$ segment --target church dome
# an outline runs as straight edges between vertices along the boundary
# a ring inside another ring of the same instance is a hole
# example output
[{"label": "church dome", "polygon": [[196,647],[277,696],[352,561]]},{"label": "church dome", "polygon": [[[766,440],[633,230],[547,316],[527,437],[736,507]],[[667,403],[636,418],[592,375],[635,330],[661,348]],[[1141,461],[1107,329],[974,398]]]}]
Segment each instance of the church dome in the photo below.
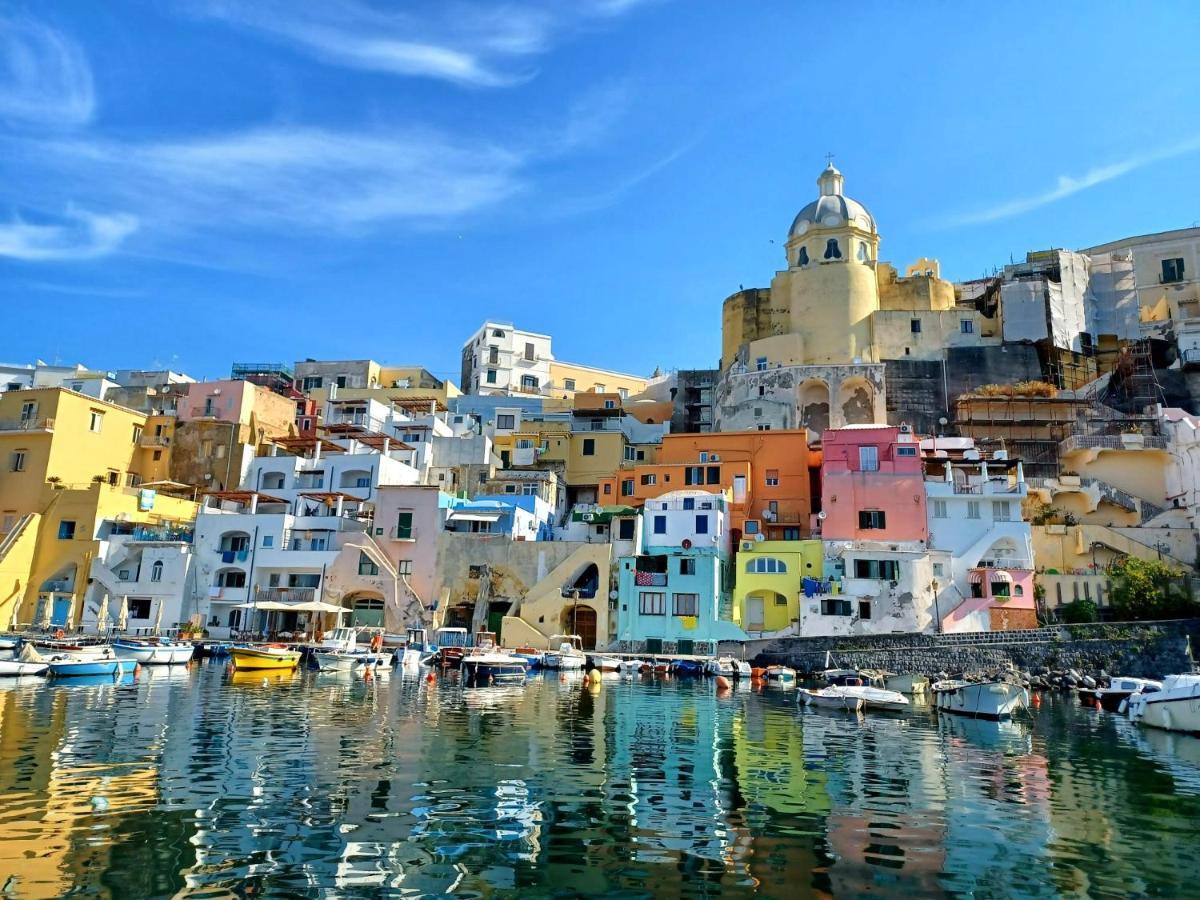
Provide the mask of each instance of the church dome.
[{"label": "church dome", "polygon": [[841,227],[848,224],[871,233],[876,233],[876,224],[870,212],[860,203],[843,194],[843,176],[830,162],[817,180],[820,191],[819,197],[800,210],[791,227],[788,237],[795,237],[804,234],[812,227]]}]

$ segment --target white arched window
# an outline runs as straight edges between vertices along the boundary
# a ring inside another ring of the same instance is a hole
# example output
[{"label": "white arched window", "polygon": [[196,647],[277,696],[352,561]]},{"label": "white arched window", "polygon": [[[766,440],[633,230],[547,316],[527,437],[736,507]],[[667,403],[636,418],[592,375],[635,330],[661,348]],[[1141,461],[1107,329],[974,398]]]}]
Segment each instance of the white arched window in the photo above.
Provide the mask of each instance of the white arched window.
[{"label": "white arched window", "polygon": [[866,262],[869,260],[869,256],[866,242],[858,242],[857,259],[861,262]]},{"label": "white arched window", "polygon": [[151,582],[161,582],[163,573],[163,563],[162,560],[154,562],[151,568],[151,574],[150,578]]},{"label": "white arched window", "polygon": [[787,573],[787,566],[785,561],[776,558],[764,557],[760,557],[749,561],[746,566],[746,574],[783,574]]}]

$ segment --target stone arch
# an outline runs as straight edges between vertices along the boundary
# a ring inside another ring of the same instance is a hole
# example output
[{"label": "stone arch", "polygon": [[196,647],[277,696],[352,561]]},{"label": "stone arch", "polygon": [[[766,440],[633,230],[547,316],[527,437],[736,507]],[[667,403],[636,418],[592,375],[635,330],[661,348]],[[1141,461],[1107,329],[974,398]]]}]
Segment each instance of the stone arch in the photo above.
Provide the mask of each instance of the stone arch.
[{"label": "stone arch", "polygon": [[353,627],[370,627],[381,628],[386,626],[386,601],[381,591],[363,590],[347,594],[342,600],[342,605],[350,611],[349,624]]},{"label": "stone arch", "polygon": [[828,383],[820,379],[811,378],[804,381],[799,388],[800,425],[819,434],[830,427],[830,407],[831,395]]},{"label": "stone arch", "polygon": [[845,424],[870,424],[875,422],[875,389],[863,376],[854,376],[844,380],[839,387],[839,397],[838,404]]},{"label": "stone arch", "polygon": [[599,618],[597,611],[591,605],[584,603],[577,603],[563,606],[560,619],[562,633],[578,635],[581,639],[584,649],[589,650],[595,649],[597,644],[597,625]]}]

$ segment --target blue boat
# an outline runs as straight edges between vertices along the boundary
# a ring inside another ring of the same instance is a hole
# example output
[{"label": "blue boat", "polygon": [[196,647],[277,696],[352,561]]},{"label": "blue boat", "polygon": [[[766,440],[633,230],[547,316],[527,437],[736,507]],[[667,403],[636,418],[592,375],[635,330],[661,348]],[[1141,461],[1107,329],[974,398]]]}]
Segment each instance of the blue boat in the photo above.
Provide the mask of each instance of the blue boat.
[{"label": "blue boat", "polygon": [[61,655],[48,659],[49,673],[52,677],[106,676],[115,677],[133,673],[137,665],[136,660],[116,657],[110,649],[98,654]]},{"label": "blue boat", "polygon": [[688,660],[682,659],[676,660],[673,664],[673,672],[678,677],[698,677],[704,674],[704,664],[697,660]]},{"label": "blue boat", "polygon": [[119,675],[102,675],[78,676],[53,680],[52,684],[58,689],[62,690],[101,686],[101,687],[114,685],[123,686],[133,685],[137,683],[133,673]]}]

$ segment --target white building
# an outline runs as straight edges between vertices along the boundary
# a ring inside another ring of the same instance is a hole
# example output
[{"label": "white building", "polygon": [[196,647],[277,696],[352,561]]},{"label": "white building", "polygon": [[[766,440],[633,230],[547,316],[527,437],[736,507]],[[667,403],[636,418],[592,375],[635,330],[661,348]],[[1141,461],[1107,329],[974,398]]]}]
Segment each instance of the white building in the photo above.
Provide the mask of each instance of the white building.
[{"label": "white building", "polygon": [[98,532],[98,549],[89,572],[90,583],[85,598],[81,623],[86,630],[95,630],[107,596],[106,624],[110,630],[118,625],[124,604],[126,634],[169,633],[188,620],[192,613],[190,602],[195,593],[195,575],[191,528],[169,528],[161,526],[135,525],[114,520],[103,522]]},{"label": "white building", "polygon": [[550,380],[550,363],[553,359],[550,336],[516,329],[511,323],[488,321],[464,344],[462,352],[461,387],[464,392],[475,394],[525,394],[540,395]]},{"label": "white building", "polygon": [[[801,633],[806,636],[908,633],[933,630],[935,615],[933,583],[936,568],[928,547],[921,541],[878,541],[858,539],[851,541],[825,541],[822,582],[838,582],[838,592],[818,595],[801,603]],[[813,615],[805,610],[815,599],[820,601],[820,615]]]}]

